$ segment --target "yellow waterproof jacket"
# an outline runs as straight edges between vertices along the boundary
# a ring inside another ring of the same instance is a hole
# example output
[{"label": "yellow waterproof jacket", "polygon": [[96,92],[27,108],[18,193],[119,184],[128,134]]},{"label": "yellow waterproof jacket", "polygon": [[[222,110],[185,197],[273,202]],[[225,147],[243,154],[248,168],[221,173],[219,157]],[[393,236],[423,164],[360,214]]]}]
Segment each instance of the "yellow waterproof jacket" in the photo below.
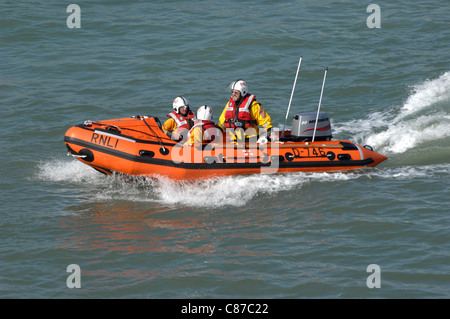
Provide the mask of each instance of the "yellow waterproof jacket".
[{"label": "yellow waterproof jacket", "polygon": [[194,145],[202,144],[205,140],[204,141],[203,131],[201,127],[195,127],[190,131],[189,135],[190,138],[187,143],[189,145]]},{"label": "yellow waterproof jacket", "polygon": [[[188,132],[188,140],[185,145],[195,145],[197,146],[209,142],[213,140],[216,143],[220,143],[222,139],[222,131],[211,121],[207,121],[203,122],[197,122],[192,129]],[[206,127],[206,133],[204,130]]]},{"label": "yellow waterproof jacket", "polygon": [[[259,130],[258,126],[265,128],[267,132],[267,130],[273,127],[270,116],[261,106],[255,99],[251,104],[250,108],[250,114],[252,118],[255,122],[255,129],[247,130],[245,137],[251,138],[259,135]],[[227,110],[227,103],[219,119],[218,125],[225,131],[226,129],[224,124],[226,119],[225,114]],[[236,139],[236,136],[228,136],[232,139]],[[239,135],[238,138],[242,138]]]},{"label": "yellow waterproof jacket", "polygon": [[162,126],[162,129],[164,133],[168,132],[177,133],[177,125],[174,119],[172,118],[170,118],[166,120]]}]

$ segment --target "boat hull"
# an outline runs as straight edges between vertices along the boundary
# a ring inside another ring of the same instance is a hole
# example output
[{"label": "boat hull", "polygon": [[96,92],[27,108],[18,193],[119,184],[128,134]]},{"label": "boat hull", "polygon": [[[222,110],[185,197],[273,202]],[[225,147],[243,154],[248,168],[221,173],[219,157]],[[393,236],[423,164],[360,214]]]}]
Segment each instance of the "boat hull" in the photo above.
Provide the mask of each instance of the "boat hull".
[{"label": "boat hull", "polygon": [[269,143],[265,144],[248,143],[244,144],[228,143],[205,144],[201,147],[187,146],[173,142],[161,131],[159,121],[152,117],[137,118],[126,118],[86,123],[72,127],[66,133],[64,139],[69,153],[84,163],[105,174],[113,174],[117,173],[134,176],[156,177],[161,176],[177,180],[192,180],[233,175],[286,173],[299,172],[322,172],[350,170],[376,166],[388,158],[368,148],[346,141],[294,142]]}]

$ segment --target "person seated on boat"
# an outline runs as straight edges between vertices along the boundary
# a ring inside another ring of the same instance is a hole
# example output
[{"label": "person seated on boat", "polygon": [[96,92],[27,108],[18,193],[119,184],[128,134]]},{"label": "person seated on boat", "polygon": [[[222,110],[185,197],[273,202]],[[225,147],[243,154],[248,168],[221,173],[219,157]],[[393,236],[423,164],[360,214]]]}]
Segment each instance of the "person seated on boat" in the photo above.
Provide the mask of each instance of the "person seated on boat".
[{"label": "person seated on boat", "polygon": [[231,92],[231,96],[220,117],[218,125],[224,131],[228,132],[227,138],[232,141],[242,142],[251,138],[257,139],[259,135],[259,126],[263,127],[266,131],[267,135],[272,142],[278,140],[277,135],[272,132],[273,126],[269,115],[256,100],[254,95],[253,95],[248,92],[248,88],[245,82],[239,79],[231,83],[229,87]]},{"label": "person seated on boat", "polygon": [[185,143],[188,145],[193,145],[201,148],[202,144],[212,142],[220,143],[222,135],[222,131],[218,128],[212,120],[213,114],[212,109],[209,105],[204,105],[199,107],[197,111],[197,118],[194,125],[191,129],[188,134],[188,141]]},{"label": "person seated on boat", "polygon": [[167,115],[170,118],[166,120],[162,126],[163,132],[167,135],[173,140],[178,141],[186,140],[187,134],[194,124],[195,117],[194,113],[190,110],[190,103],[188,99],[182,96],[179,96],[174,99],[173,104],[173,111]]}]

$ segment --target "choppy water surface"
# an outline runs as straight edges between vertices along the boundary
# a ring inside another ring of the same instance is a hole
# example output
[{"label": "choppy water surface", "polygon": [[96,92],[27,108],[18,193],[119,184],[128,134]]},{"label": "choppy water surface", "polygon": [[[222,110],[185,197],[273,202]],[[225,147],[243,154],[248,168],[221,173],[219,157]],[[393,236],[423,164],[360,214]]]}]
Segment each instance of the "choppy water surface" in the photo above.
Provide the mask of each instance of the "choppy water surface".
[{"label": "choppy water surface", "polygon": [[[69,29],[66,24],[68,3],[7,1],[0,3],[0,54],[1,146],[0,298],[449,298],[450,279],[449,195],[450,191],[450,55],[448,19],[449,4],[436,1],[410,1],[380,2],[381,28],[367,28],[367,5],[356,1],[251,1],[247,2],[119,1],[80,1],[81,29]],[[165,179],[130,182],[102,175],[65,154],[63,135],[69,127],[87,120],[98,120],[147,113],[164,119],[175,96],[186,95],[195,108],[205,103],[213,106],[216,121],[228,98],[227,85],[236,78],[244,78],[277,127],[282,129],[299,57],[304,56],[289,117],[296,113],[316,111],[318,104],[324,69],[329,67],[321,108],[331,117],[334,137],[370,146],[390,159],[376,168],[340,173],[306,173],[229,177],[181,184]],[[81,288],[67,288],[69,264],[78,264],[81,270]],[[371,263],[381,268],[381,287],[369,289],[366,283]]]}]

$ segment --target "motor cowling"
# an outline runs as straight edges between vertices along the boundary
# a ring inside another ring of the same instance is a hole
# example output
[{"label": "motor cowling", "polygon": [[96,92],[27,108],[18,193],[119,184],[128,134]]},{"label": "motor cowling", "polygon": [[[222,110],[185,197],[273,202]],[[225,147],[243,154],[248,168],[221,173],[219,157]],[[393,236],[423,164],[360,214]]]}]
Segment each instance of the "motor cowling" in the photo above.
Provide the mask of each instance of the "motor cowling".
[{"label": "motor cowling", "polygon": [[294,115],[293,120],[291,134],[292,138],[298,141],[312,141],[313,135],[315,141],[328,141],[332,139],[331,124],[329,118],[325,112],[320,112],[317,121],[317,125],[315,135],[314,134],[314,129],[316,121],[317,114],[315,111],[310,113],[306,113],[298,114]]}]

